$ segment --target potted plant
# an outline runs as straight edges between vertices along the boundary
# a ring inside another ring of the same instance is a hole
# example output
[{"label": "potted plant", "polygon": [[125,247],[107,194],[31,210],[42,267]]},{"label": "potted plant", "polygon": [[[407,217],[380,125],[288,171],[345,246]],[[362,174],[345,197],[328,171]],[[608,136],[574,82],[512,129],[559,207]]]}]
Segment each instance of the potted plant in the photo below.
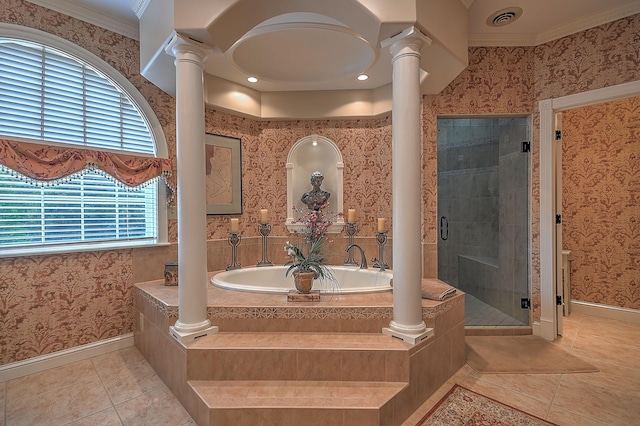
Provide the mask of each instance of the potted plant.
[{"label": "potted plant", "polygon": [[[322,253],[322,249],[327,239],[327,231],[332,222],[333,217],[325,214],[324,210],[329,204],[325,202],[318,210],[310,210],[296,221],[306,225],[298,233],[302,235],[303,244],[287,242],[284,248],[290,258],[284,265],[289,266],[285,274],[287,276],[291,273],[293,273],[296,289],[301,293],[309,293],[313,285],[313,280],[316,278],[327,279],[335,281],[333,274],[329,266],[324,263],[324,256]],[[342,215],[340,213],[335,216]]]}]

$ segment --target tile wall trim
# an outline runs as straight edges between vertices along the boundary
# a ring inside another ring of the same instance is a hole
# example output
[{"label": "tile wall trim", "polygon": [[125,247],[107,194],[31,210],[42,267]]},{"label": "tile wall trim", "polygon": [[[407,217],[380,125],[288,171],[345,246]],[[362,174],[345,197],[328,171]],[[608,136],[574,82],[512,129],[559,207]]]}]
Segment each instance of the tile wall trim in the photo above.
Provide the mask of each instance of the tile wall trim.
[{"label": "tile wall trim", "polygon": [[[209,319],[271,319],[275,318],[286,319],[321,319],[325,318],[338,319],[393,319],[393,307],[260,307],[227,307],[209,306],[207,310]],[[178,307],[168,305],[136,286],[136,296],[139,297],[167,318],[178,318]],[[464,298],[452,298],[439,303],[435,306],[422,306],[422,314],[424,319],[433,319],[464,303]]]},{"label": "tile wall trim", "polygon": [[134,345],[134,333],[127,334],[59,351],[0,366],[0,383],[68,364],[108,353],[117,350],[132,346]]},{"label": "tile wall trim", "polygon": [[640,324],[640,310],[619,307],[592,303],[574,300],[571,300],[570,304],[571,308],[570,313],[578,313],[586,315],[622,321]]}]

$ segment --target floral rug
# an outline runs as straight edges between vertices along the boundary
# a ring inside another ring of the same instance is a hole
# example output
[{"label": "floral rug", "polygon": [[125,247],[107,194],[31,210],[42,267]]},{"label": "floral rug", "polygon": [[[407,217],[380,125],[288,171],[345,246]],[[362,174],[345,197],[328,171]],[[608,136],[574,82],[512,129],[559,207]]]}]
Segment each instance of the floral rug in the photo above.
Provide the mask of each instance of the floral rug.
[{"label": "floral rug", "polygon": [[456,384],[415,426],[449,426],[454,425],[477,426],[502,426],[519,425],[523,426],[554,425],[554,424],[521,411],[502,403],[469,390]]}]

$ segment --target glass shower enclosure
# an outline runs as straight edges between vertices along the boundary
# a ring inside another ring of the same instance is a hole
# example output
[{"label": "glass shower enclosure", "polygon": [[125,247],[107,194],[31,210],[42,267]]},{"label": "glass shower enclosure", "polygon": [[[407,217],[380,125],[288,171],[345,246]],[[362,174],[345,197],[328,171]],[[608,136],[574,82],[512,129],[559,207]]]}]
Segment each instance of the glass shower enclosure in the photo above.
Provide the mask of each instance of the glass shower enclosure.
[{"label": "glass shower enclosure", "polygon": [[528,151],[530,138],[530,119],[526,117],[490,118],[438,118],[438,125],[438,273],[439,279],[466,293],[465,322],[466,326],[504,326],[529,325],[529,310],[522,306],[529,298],[529,193],[530,155]]}]

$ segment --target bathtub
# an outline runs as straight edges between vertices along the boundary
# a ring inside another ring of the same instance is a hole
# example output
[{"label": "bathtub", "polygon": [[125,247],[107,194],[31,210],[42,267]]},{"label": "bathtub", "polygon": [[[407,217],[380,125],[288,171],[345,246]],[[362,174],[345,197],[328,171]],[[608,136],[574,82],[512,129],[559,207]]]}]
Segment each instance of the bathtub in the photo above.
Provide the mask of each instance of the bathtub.
[{"label": "bathtub", "polygon": [[[288,267],[282,266],[271,266],[267,267],[250,267],[220,272],[214,275],[211,279],[212,284],[217,287],[232,290],[265,293],[285,293],[295,289],[292,274],[285,278],[285,273]],[[391,290],[390,281],[392,277],[392,271],[381,272],[376,268],[361,269],[357,266],[330,266],[338,284],[327,280],[316,279],[312,290],[319,290],[323,293],[339,293],[343,294],[356,293],[366,293],[387,291]]]}]

